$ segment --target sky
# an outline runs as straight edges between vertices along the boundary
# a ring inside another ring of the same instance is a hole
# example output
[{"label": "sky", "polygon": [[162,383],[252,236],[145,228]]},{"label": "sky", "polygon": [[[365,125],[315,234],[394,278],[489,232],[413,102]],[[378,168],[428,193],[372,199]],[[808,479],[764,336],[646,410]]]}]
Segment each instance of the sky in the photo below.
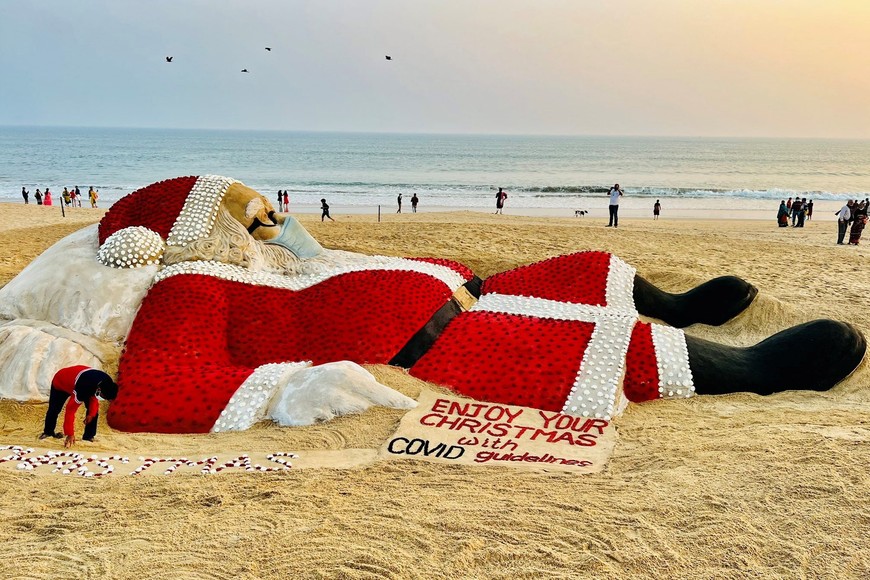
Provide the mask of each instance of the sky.
[{"label": "sky", "polygon": [[0,0],[0,125],[187,128],[424,133],[870,138],[870,0],[147,0]]}]

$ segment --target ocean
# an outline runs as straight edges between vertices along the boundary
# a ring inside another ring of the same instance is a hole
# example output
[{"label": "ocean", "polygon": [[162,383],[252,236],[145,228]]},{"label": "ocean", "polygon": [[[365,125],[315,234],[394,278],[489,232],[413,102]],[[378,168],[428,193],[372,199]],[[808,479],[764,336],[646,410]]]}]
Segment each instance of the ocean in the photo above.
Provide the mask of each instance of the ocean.
[{"label": "ocean", "polygon": [[870,197],[870,140],[848,140],[462,135],[373,134],[106,128],[0,127],[0,201],[21,201],[21,186],[32,192],[49,186],[56,196],[65,187],[98,188],[101,207],[106,207],[127,193],[155,181],[183,175],[220,174],[238,179],[272,199],[279,189],[289,191],[291,211],[315,212],[325,197],[335,213],[395,211],[397,194],[403,193],[407,211],[413,192],[420,198],[420,212],[441,209],[492,210],[498,186],[509,192],[505,213],[572,215],[576,208],[606,215],[608,187],[618,181],[626,192],[620,215],[650,211],[655,200],[660,198],[665,211],[677,207],[701,217],[708,208],[725,209],[737,215],[762,211],[775,213],[780,199],[799,196],[836,208],[844,199]]}]

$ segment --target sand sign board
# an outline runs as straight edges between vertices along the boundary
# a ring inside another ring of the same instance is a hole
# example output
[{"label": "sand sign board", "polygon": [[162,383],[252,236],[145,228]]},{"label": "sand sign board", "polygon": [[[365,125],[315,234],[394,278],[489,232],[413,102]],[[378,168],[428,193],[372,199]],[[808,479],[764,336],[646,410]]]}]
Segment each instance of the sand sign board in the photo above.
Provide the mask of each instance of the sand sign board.
[{"label": "sand sign board", "polygon": [[617,440],[617,430],[608,420],[580,417],[522,407],[474,401],[424,390],[419,399],[419,405],[404,416],[395,434],[387,440],[380,450],[381,457],[391,459],[418,459],[447,463],[478,466],[496,465],[543,471],[563,471],[575,473],[594,473],[602,470],[611,456]]}]

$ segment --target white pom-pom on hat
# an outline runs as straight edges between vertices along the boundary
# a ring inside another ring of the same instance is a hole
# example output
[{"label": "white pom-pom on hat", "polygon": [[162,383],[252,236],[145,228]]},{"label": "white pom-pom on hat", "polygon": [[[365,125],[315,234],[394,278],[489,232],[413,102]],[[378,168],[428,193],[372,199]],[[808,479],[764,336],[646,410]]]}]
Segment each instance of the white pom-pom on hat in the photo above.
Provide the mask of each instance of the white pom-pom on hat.
[{"label": "white pom-pom on hat", "polygon": [[117,231],[107,238],[98,251],[97,258],[102,264],[115,268],[136,268],[159,263],[166,244],[159,234],[143,226],[130,226]]}]

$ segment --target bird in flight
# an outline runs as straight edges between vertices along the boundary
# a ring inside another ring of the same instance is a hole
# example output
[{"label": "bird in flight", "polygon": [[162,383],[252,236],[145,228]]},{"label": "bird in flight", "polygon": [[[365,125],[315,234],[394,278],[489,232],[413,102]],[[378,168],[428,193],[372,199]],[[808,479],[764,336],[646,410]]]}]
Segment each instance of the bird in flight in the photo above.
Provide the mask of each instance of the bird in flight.
[{"label": "bird in flight", "polygon": [[172,56],[166,56],[165,59],[167,63],[171,63],[173,58]]},{"label": "bird in flight", "polygon": [[241,72],[244,73],[248,73],[249,71],[245,68],[246,69],[242,69]]},{"label": "bird in flight", "polygon": [[388,60],[392,60],[392,57],[388,55],[385,55],[385,59]]},{"label": "bird in flight", "polygon": [[271,51],[272,50],[271,47],[265,47],[266,52],[267,51]]}]

